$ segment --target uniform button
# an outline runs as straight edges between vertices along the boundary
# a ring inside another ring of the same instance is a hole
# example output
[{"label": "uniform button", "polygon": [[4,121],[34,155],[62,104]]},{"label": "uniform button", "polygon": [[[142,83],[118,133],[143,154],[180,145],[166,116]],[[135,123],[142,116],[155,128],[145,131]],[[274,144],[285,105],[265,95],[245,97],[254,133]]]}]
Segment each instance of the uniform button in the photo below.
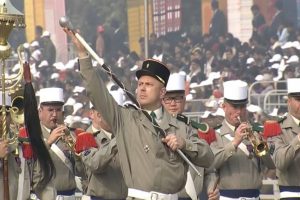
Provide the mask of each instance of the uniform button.
[{"label": "uniform button", "polygon": [[144,150],[147,154],[148,153],[150,149],[151,148],[147,145],[144,146]]},{"label": "uniform button", "polygon": [[190,146],[187,148],[190,150],[193,148]]}]

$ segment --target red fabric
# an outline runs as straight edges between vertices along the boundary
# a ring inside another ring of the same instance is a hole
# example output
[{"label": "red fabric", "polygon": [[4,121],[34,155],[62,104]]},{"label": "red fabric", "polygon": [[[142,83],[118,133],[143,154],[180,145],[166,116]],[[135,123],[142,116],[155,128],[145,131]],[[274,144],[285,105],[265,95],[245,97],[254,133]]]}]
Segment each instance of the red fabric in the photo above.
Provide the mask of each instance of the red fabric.
[{"label": "red fabric", "polygon": [[22,151],[24,159],[27,160],[34,158],[33,149],[32,151],[32,146],[28,143],[23,143],[22,146]]},{"label": "red fabric", "polygon": [[34,155],[31,144],[30,145],[29,137],[27,131],[25,127],[21,127],[23,128],[20,128],[19,133],[19,137],[22,141],[23,140],[21,144],[22,150],[23,155],[24,159],[28,160],[34,158]]},{"label": "red fabric", "polygon": [[28,138],[28,134],[25,128],[23,127],[22,126],[19,130],[19,137],[22,138]]},{"label": "red fabric", "polygon": [[78,154],[93,147],[95,148],[99,147],[98,146],[95,139],[93,134],[88,132],[81,132],[81,133],[77,135],[76,143],[75,146],[75,150]]},{"label": "red fabric", "polygon": [[263,134],[264,138],[272,137],[275,136],[280,135],[282,131],[281,130],[280,124],[276,121],[272,120],[269,120],[265,121],[264,125],[264,129]]},{"label": "red fabric", "polygon": [[198,134],[199,138],[204,139],[209,145],[213,142],[216,141],[216,134],[214,129],[212,128],[208,128],[210,129],[206,132],[203,132],[199,130],[198,129]]}]

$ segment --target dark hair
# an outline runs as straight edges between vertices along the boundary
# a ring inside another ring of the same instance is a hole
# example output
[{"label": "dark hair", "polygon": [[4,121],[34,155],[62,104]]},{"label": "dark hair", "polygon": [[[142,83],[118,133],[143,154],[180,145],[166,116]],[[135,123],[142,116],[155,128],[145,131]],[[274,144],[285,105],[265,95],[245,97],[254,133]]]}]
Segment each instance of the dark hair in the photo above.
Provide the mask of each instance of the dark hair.
[{"label": "dark hair", "polygon": [[39,25],[38,24],[35,28],[35,32],[41,35],[42,35],[43,31],[43,28]]},{"label": "dark hair", "polygon": [[213,0],[211,3],[211,7],[214,9],[218,9],[219,8],[219,4],[217,0]]},{"label": "dark hair", "polygon": [[260,10],[258,6],[258,5],[255,4],[251,6],[251,10],[254,11],[255,10],[259,11]]}]

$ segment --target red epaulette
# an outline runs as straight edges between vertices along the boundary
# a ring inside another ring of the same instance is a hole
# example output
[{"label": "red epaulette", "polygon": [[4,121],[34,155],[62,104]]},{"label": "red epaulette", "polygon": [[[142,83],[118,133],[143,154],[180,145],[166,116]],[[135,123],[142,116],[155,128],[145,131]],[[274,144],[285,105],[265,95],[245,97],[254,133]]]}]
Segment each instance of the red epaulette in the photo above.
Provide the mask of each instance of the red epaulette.
[{"label": "red epaulette", "polygon": [[21,127],[23,128],[20,128],[18,138],[21,143],[22,151],[24,159],[29,160],[29,159],[33,159],[34,158],[34,154],[32,148],[29,137],[27,130],[25,127]]},{"label": "red epaulette", "polygon": [[75,150],[77,154],[81,153],[81,152],[89,149],[93,147],[96,148],[99,146],[97,144],[95,138],[93,134],[89,132],[82,132],[78,134],[76,139]]},{"label": "red epaulette", "polygon": [[264,138],[267,138],[280,135],[282,132],[280,125],[278,122],[279,121],[273,120],[267,120],[266,122],[265,120],[263,134]]},{"label": "red epaulette", "polygon": [[199,138],[204,139],[209,145],[213,142],[216,141],[216,134],[214,129],[210,127],[207,131],[204,131],[206,132],[200,130],[199,128],[198,130],[198,134]]}]

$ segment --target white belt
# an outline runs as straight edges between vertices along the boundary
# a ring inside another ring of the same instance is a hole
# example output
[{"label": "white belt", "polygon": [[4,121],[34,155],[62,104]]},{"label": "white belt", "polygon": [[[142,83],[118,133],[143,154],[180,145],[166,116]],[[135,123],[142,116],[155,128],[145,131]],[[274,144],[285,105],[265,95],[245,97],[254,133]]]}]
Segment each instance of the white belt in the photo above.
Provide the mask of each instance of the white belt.
[{"label": "white belt", "polygon": [[128,188],[128,197],[139,198],[137,199],[152,200],[178,200],[178,195],[176,194],[166,194],[153,191],[149,192],[146,192],[141,190],[130,188]]},{"label": "white belt", "polygon": [[219,200],[259,200],[259,197],[246,197],[232,198],[221,196],[220,196]]},{"label": "white belt", "polygon": [[75,195],[67,196],[61,195],[57,195],[56,200],[75,200]]},{"label": "white belt", "polygon": [[294,192],[286,191],[282,191],[284,192],[280,192],[280,198],[300,198],[300,192]]},{"label": "white belt", "polygon": [[86,195],[82,195],[81,200],[91,200],[91,197]]}]

